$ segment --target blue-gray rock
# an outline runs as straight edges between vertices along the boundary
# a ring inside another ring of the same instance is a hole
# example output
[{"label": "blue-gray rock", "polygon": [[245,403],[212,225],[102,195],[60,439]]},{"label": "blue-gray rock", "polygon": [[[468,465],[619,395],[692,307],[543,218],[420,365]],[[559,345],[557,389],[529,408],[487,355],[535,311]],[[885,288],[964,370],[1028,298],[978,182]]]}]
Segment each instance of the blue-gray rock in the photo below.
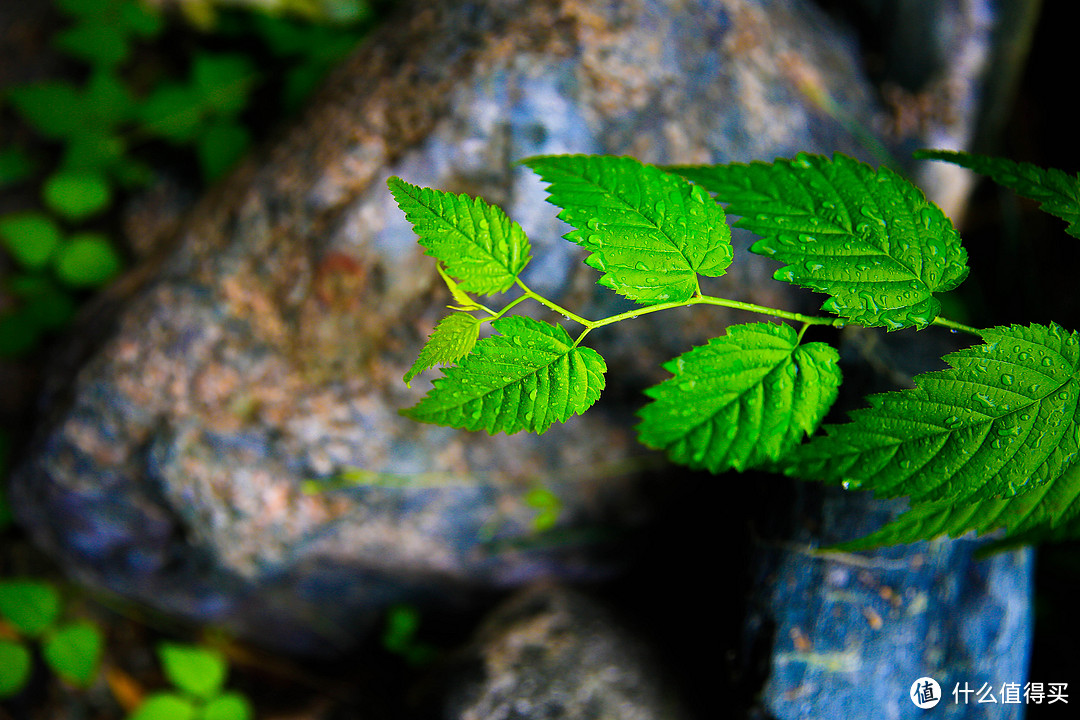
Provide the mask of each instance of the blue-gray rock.
[{"label": "blue-gray rock", "polygon": [[[625,152],[655,162],[731,161],[837,150],[866,158],[911,138],[873,135],[887,120],[862,74],[854,42],[811,4],[784,0],[637,1],[620,3],[492,1],[425,3],[407,8],[338,72],[293,130],[258,158],[250,159],[186,219],[176,248],[131,296],[108,334],[88,320],[81,338],[100,342],[63,389],[47,397],[47,415],[13,480],[12,503],[21,522],[75,577],[176,616],[221,626],[243,637],[297,653],[335,653],[352,645],[389,602],[461,602],[478,588],[504,587],[544,577],[592,577],[610,570],[609,539],[649,517],[637,488],[654,460],[637,448],[632,430],[636,390],[662,376],[659,364],[739,317],[722,311],[675,312],[589,335],[609,362],[609,389],[599,408],[539,437],[471,434],[414,423],[396,413],[421,397],[432,373],[405,387],[400,380],[449,300],[384,184],[391,173],[415,183],[485,195],[523,224],[535,247],[527,281],[592,317],[611,310],[611,298],[568,243],[539,182],[515,161],[538,152]],[[738,261],[715,291],[742,300],[801,309],[817,302],[772,280],[769,261],[745,253],[747,238],[736,238]],[[562,502],[558,525],[538,538],[528,492],[541,485]]]}]

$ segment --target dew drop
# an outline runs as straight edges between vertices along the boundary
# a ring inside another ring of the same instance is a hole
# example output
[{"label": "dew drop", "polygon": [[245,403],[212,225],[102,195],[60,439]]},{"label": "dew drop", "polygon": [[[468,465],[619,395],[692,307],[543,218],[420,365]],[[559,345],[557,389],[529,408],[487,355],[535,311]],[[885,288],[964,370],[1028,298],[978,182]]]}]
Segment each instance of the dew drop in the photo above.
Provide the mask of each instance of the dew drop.
[{"label": "dew drop", "polygon": [[591,230],[596,230],[600,229],[600,225],[599,221],[595,218],[590,218],[586,223],[586,227]]},{"label": "dew drop", "polygon": [[816,238],[810,235],[806,234],[798,234],[798,240],[803,243],[812,243],[816,242]]},{"label": "dew drop", "polygon": [[946,417],[944,421],[945,425],[950,428],[955,428],[961,425],[962,423],[961,419],[957,416],[951,415]]},{"label": "dew drop", "polygon": [[653,206],[657,214],[663,215],[666,210],[666,206],[663,201],[659,201]]},{"label": "dew drop", "polygon": [[1050,367],[1054,364],[1053,363],[1052,359],[1049,357],[1045,357],[1042,361],[1042,365],[1045,367]]},{"label": "dew drop", "polygon": [[1028,353],[1024,352],[1020,352],[1018,356],[1018,360],[1022,361],[1020,362],[1025,362],[1030,359],[1030,355]]},{"label": "dew drop", "polygon": [[635,264],[635,268],[640,271],[648,271],[649,267],[644,263],[642,262],[638,262]]},{"label": "dew drop", "polygon": [[1010,386],[1014,383],[1014,376],[1009,374],[1005,374],[1001,376],[1001,381],[1003,385]]}]

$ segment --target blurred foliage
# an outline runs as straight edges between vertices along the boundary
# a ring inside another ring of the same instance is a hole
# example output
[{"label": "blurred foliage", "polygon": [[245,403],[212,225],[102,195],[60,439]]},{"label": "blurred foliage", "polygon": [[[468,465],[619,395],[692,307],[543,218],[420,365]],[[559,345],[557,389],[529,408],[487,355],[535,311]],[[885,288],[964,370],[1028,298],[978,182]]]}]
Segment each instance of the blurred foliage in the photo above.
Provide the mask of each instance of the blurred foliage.
[{"label": "blurred foliage", "polygon": [[[223,177],[270,126],[270,121],[299,109],[327,71],[350,51],[376,20],[375,10],[363,0],[288,0],[284,2],[231,3],[263,12],[224,10],[220,4],[206,1],[150,4],[135,0],[53,0],[66,22],[51,38],[51,47],[72,60],[82,79],[51,79],[0,90],[0,103],[9,106],[39,140],[33,147],[0,144],[0,190],[30,189],[41,203],[0,217],[0,241],[9,258],[8,270],[0,270],[0,357],[22,356],[38,348],[44,335],[67,325],[84,293],[105,286],[123,270],[124,249],[117,232],[119,209],[126,196],[154,181],[161,158],[199,168],[196,182],[208,185]],[[197,29],[162,10],[178,4],[187,19],[197,21]]]},{"label": "blurred foliage", "polygon": [[103,634],[97,626],[83,619],[61,621],[63,605],[58,591],[52,584],[32,579],[19,578],[0,581],[0,699],[17,694],[25,687],[33,671],[33,648],[37,648],[45,664],[68,683],[85,688],[94,680],[98,672],[103,645]]},{"label": "blurred foliage", "polygon": [[196,646],[162,642],[156,650],[166,677],[174,685],[173,689],[150,694],[129,716],[129,720],[249,720],[254,716],[250,701],[241,693],[224,689],[228,665],[223,655],[216,650]]},{"label": "blurred foliage", "polygon": [[[5,195],[5,214],[0,215],[0,357],[27,362],[48,334],[65,329],[88,294],[109,284],[124,270],[126,251],[119,228],[123,202],[163,173],[189,173],[193,190],[219,180],[282,117],[299,109],[329,69],[345,57],[378,19],[365,0],[302,0],[230,4],[250,6],[244,11],[205,1],[179,3],[183,13],[170,13],[170,4],[123,0],[53,0],[64,22],[51,37],[51,47],[68,59],[63,77],[0,89],[0,111],[25,125],[25,131],[0,139],[0,189]],[[70,688],[110,687],[113,699],[135,720],[247,720],[254,715],[247,697],[224,689],[228,666],[221,652],[200,647],[164,643],[156,649],[170,689],[145,693],[141,683],[116,666],[101,673],[104,637],[97,625],[73,612],[53,583],[31,577],[0,577],[0,701],[23,702],[43,667]],[[0,529],[10,552],[15,534],[5,483],[0,481]],[[15,427],[0,427],[0,480],[6,478],[10,439],[19,435]]]}]

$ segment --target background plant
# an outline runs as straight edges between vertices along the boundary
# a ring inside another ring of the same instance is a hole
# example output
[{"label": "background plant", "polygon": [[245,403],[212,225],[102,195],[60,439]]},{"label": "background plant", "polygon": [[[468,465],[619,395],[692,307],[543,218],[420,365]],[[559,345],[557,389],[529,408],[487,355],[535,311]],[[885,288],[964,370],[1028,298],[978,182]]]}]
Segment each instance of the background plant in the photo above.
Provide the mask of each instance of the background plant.
[{"label": "background plant", "polygon": [[[745,323],[665,364],[673,378],[645,391],[652,401],[640,411],[639,440],[678,463],[715,472],[761,468],[910,499],[911,509],[881,531],[848,548],[1004,529],[1014,543],[1072,534],[1080,486],[1077,459],[1080,448],[1080,335],[1053,324],[978,329],[941,317],[937,294],[954,289],[968,276],[967,254],[950,220],[911,183],[886,168],[877,170],[837,153],[832,159],[803,153],[792,160],[659,169],[628,158],[604,156],[546,156],[523,160],[549,184],[550,200],[573,230],[565,237],[587,250],[586,264],[602,273],[598,282],[641,306],[600,320],[588,320],[530,289],[520,278],[531,252],[526,234],[499,209],[479,199],[415,186],[391,177],[389,187],[428,253],[437,260],[456,304],[434,331],[404,381],[433,365],[448,365],[424,398],[403,413],[416,420],[489,433],[541,432],[594,405],[605,385],[606,363],[581,341],[596,328],[681,306],[716,305],[760,313],[798,324]],[[815,434],[836,398],[841,379],[838,354],[826,343],[802,341],[810,327],[848,324],[896,330],[936,325],[982,338],[985,343],[945,356],[951,368],[918,376],[913,389],[870,396],[870,408],[853,412],[851,421]],[[733,259],[725,213],[709,193],[741,219],[736,223],[762,237],[750,250],[781,262],[773,277],[829,295],[821,307],[832,316],[810,316],[708,295],[699,279],[723,275]],[[1042,202],[1045,209],[1069,220],[1072,234],[1080,205],[1080,177],[980,156],[937,152],[923,155],[973,167]],[[584,328],[573,338],[560,326],[507,312],[530,299]],[[504,293],[514,287],[517,295],[497,312],[471,297]],[[497,334],[479,339],[481,327],[488,322]]]}]

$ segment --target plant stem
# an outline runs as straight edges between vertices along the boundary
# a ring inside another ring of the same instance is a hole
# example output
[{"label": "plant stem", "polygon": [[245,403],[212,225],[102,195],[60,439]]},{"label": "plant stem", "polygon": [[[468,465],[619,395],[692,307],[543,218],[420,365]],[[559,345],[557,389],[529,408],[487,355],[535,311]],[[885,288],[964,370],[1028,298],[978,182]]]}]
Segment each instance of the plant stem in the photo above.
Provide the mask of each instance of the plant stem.
[{"label": "plant stem", "polygon": [[959,331],[979,337],[983,336],[979,330],[970,326],[938,316],[934,319],[932,324],[939,325],[948,328],[953,331]]}]

